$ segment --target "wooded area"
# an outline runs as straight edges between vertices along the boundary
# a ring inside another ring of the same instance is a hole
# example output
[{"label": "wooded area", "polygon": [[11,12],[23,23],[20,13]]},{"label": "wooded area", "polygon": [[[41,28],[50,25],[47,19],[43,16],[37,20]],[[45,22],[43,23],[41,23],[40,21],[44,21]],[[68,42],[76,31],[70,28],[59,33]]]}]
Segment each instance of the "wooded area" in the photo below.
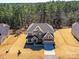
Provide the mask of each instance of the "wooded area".
[{"label": "wooded area", "polygon": [[35,24],[35,22],[40,23],[47,23],[51,24],[54,28],[60,28],[66,26],[70,27],[71,26],[73,22],[77,21],[77,20],[79,16],[79,12],[78,14],[79,10],[78,12],[79,8],[79,2],[77,1],[66,2],[62,1],[56,1],[54,2],[53,0],[52,2],[42,3],[13,3],[9,4],[11,3],[7,4],[9,3],[1,4],[0,5],[0,23],[6,23],[10,25],[12,27],[10,28],[17,29],[27,26],[32,23],[34,22]]}]

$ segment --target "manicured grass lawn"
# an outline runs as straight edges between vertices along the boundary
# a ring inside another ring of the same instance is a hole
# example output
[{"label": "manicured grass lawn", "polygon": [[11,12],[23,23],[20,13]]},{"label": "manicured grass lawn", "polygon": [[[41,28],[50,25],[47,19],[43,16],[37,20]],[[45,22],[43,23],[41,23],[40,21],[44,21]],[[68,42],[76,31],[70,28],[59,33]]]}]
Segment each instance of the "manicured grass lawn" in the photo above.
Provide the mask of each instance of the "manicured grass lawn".
[{"label": "manicured grass lawn", "polygon": [[79,42],[75,39],[71,33],[71,29],[70,28],[68,29],[61,29],[57,31],[54,33],[55,37],[56,51],[56,55],[57,55],[59,59],[79,59]]},{"label": "manicured grass lawn", "polygon": [[[44,56],[43,54],[44,54],[43,50],[39,50],[39,51],[35,50],[33,51],[32,49],[26,48],[24,49],[24,46],[26,42],[26,34],[23,33],[18,36],[18,37],[15,37],[15,39],[13,37],[10,37],[9,39],[5,39],[3,46],[4,45],[4,47],[2,48],[1,46],[1,49],[3,49],[3,51],[1,50],[2,53],[0,54],[0,59],[43,59]],[[20,50],[21,51],[21,54],[18,56],[18,50]],[[8,50],[8,53],[5,52]],[[7,47],[5,47],[5,45],[7,45]],[[11,42],[12,42],[12,43]],[[14,42],[14,43],[13,43]],[[3,48],[4,48],[4,49]]]},{"label": "manicured grass lawn", "polygon": [[[33,50],[29,48],[24,48],[24,46],[26,42],[26,34],[23,33],[21,34],[17,37],[14,37],[14,35],[12,35],[5,39],[5,40],[2,44],[1,46],[0,44],[0,59],[44,59],[44,50],[43,49],[39,50]],[[55,40],[54,40],[56,45],[56,49],[55,49],[57,57],[59,58],[57,59],[79,59],[79,42],[73,37],[71,33],[71,29],[69,28],[67,29],[61,29],[57,30],[54,34],[55,36]],[[20,52],[22,53],[18,56],[17,52],[18,54],[18,50],[22,51]],[[5,52],[8,50],[8,53]]]}]

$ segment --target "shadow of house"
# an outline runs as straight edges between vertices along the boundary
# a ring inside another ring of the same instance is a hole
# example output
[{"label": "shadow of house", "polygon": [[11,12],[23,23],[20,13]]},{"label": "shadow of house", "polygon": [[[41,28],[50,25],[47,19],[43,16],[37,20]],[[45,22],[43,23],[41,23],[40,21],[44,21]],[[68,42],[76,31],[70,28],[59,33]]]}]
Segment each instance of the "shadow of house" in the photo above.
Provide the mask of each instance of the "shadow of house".
[{"label": "shadow of house", "polygon": [[0,44],[4,41],[5,37],[6,37],[10,34],[9,33],[10,26],[6,24],[1,23],[0,26]]},{"label": "shadow of house", "polygon": [[45,41],[46,42],[52,42],[53,44],[54,35],[53,37],[54,30],[52,26],[46,23],[33,23],[28,27],[27,31],[27,35],[26,40],[27,38],[25,46],[27,49],[28,45],[30,49],[31,45],[33,48],[32,48],[33,50],[35,46],[35,49],[37,46],[37,50],[41,48],[41,47],[44,48]]}]

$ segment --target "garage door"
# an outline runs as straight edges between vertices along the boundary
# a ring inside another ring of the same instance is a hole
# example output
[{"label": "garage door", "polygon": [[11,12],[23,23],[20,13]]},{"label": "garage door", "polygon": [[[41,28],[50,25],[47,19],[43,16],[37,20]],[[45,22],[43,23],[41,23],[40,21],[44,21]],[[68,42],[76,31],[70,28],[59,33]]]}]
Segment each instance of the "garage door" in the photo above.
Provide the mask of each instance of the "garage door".
[{"label": "garage door", "polygon": [[47,50],[53,50],[54,49],[53,42],[44,42],[44,49]]}]

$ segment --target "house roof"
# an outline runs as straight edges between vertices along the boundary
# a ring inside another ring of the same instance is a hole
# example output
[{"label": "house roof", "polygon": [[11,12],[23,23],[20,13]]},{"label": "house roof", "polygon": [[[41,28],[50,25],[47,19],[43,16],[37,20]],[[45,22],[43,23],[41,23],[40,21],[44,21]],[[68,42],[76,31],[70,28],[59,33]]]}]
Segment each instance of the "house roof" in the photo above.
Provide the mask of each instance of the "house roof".
[{"label": "house roof", "polygon": [[0,26],[0,34],[3,35],[7,35],[10,28],[9,25],[1,23]]},{"label": "house roof", "polygon": [[33,23],[28,27],[27,32],[28,33],[33,33],[33,30],[37,27],[38,27],[45,33],[49,32],[52,33],[54,32],[54,30],[52,26],[46,23]]},{"label": "house roof", "polygon": [[71,31],[74,36],[79,40],[79,23],[78,22],[74,22],[76,23],[72,24],[72,31]]},{"label": "house roof", "polygon": [[6,24],[2,23],[0,23],[0,27],[8,27],[9,29],[10,26]]},{"label": "house roof", "polygon": [[0,23],[0,42],[4,41],[3,40],[9,33],[10,26],[6,24]]},{"label": "house roof", "polygon": [[37,25],[33,31],[39,31],[43,32],[43,30],[38,26]]},{"label": "house roof", "polygon": [[43,38],[44,39],[53,39],[54,38],[52,34],[48,32],[47,32]]}]

